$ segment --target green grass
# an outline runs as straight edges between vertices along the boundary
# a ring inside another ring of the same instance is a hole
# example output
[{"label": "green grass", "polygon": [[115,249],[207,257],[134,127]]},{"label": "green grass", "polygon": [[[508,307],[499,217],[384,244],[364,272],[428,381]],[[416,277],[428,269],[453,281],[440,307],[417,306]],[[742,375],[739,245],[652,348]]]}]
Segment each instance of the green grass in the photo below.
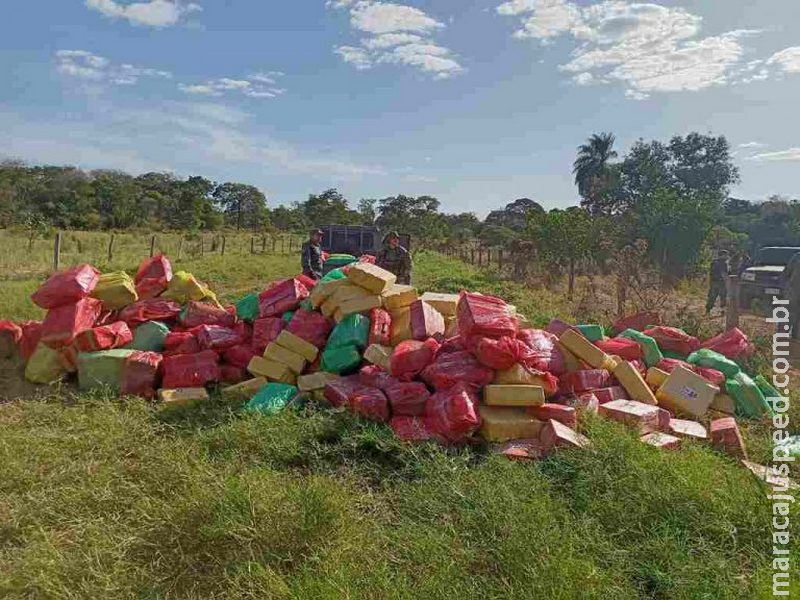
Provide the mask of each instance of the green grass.
[{"label": "green grass", "polygon": [[[593,450],[563,451],[539,463],[513,463],[489,453],[485,447],[457,448],[400,444],[385,426],[357,421],[347,414],[313,406],[271,417],[242,415],[216,398],[202,409],[162,413],[141,400],[54,392],[42,400],[22,400],[0,405],[0,597],[7,598],[581,598],[715,599],[767,597],[771,591],[771,510],[763,488],[747,471],[701,444],[688,444],[677,452],[662,452],[641,444],[627,429],[598,419],[586,423]],[[432,254],[418,254],[414,280],[422,290],[456,291],[465,287],[504,296],[537,323],[553,316],[572,317],[573,306],[556,295],[500,280],[497,276]],[[211,283],[227,301],[296,271],[295,256],[232,256],[184,260],[175,265]],[[0,317],[35,317],[26,296],[36,287],[36,278],[0,281]],[[769,452],[767,424],[753,424],[744,431],[753,457],[763,461]]]}]

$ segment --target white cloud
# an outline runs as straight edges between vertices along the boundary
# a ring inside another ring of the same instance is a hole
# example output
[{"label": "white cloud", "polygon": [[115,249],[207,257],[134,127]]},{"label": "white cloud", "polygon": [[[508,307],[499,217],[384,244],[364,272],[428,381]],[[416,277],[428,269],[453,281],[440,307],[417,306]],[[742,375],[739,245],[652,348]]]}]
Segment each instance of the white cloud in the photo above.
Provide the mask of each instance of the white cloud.
[{"label": "white cloud", "polygon": [[60,50],[55,53],[56,68],[63,75],[97,83],[110,83],[116,85],[135,85],[142,77],[155,78],[171,78],[172,74],[166,71],[126,64],[117,65],[105,58],[84,50]]},{"label": "white cloud", "polygon": [[748,158],[747,160],[759,162],[777,162],[800,161],[800,148],[796,147],[793,147],[785,150],[758,154]]},{"label": "white cloud", "polygon": [[267,73],[257,73],[249,76],[245,79],[221,78],[210,80],[200,84],[178,84],[178,89],[186,94],[219,97],[231,92],[239,93],[252,98],[274,98],[284,94],[288,90],[276,86],[276,80],[284,74],[275,70]]},{"label": "white cloud", "polygon": [[774,54],[766,61],[768,65],[775,65],[786,73],[800,73],[800,46],[796,46],[794,47],[790,47]]},{"label": "white cloud", "polygon": [[767,147],[767,144],[755,141],[750,142],[742,143],[736,146],[741,149],[758,149]]},{"label": "white cloud", "polygon": [[330,8],[345,8],[349,10],[351,27],[356,31],[372,35],[360,39],[360,45],[342,45],[334,48],[334,52],[341,56],[342,60],[359,70],[368,70],[379,64],[399,64],[412,67],[437,79],[446,79],[462,72],[463,68],[450,50],[436,43],[432,37],[436,31],[443,29],[445,25],[416,8],[406,5],[368,0],[328,0],[325,5]]},{"label": "white cloud", "polygon": [[[654,3],[633,3],[616,0],[608,0],[583,7],[567,0],[511,0],[496,7],[498,14],[518,18],[522,27],[514,32],[515,37],[537,39],[545,43],[564,35],[571,37],[577,44],[569,61],[559,66],[560,70],[574,74],[573,79],[577,84],[598,83],[618,83],[624,87],[626,97],[641,100],[653,93],[700,90],[711,86],[762,79],[766,77],[759,60],[740,66],[745,52],[742,39],[760,32],[753,30],[737,30],[710,37],[700,37],[702,18],[682,8],[665,6]],[[774,62],[791,60],[777,57]]]},{"label": "white cloud", "polygon": [[186,3],[179,0],[153,0],[129,3],[123,3],[112,0],[85,0],[85,4],[89,9],[97,11],[108,17],[115,19],[121,18],[128,20],[131,24],[155,27],[165,27],[177,24],[185,15],[202,10],[201,6],[195,3]]}]

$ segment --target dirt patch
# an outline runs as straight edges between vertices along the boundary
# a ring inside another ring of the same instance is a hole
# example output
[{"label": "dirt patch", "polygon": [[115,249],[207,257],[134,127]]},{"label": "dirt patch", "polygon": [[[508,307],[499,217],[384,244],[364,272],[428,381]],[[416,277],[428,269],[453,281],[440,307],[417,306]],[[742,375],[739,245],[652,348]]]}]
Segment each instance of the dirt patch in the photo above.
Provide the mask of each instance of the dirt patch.
[{"label": "dirt patch", "polygon": [[12,400],[39,397],[46,393],[47,387],[31,383],[25,380],[24,375],[24,365],[19,357],[0,359],[0,402],[8,402]]}]

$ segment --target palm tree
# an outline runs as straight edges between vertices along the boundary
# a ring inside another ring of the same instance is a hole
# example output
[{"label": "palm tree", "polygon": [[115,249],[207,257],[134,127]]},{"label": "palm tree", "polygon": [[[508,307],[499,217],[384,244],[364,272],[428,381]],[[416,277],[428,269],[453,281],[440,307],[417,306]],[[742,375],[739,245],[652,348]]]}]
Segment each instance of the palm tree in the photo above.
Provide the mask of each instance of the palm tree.
[{"label": "palm tree", "polygon": [[577,157],[573,164],[573,174],[580,194],[585,200],[581,203],[594,213],[597,211],[599,196],[610,177],[609,160],[617,157],[617,152],[613,150],[615,136],[610,133],[592,134],[587,142],[578,147]]}]

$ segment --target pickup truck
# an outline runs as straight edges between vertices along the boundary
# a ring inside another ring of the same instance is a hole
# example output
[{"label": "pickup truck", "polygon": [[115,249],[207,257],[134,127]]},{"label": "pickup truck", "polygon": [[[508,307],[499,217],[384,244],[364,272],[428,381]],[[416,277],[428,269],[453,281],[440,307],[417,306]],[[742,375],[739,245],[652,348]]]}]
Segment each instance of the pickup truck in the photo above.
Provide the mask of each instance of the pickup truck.
[{"label": "pickup truck", "polygon": [[793,256],[800,251],[800,247],[774,247],[762,247],[756,254],[755,264],[745,269],[740,275],[740,305],[744,308],[756,308],[756,304],[762,307],[771,303],[772,296],[782,296],[784,292],[783,272],[786,266]]},{"label": "pickup truck", "polygon": [[[322,249],[330,254],[350,254],[359,258],[362,254],[375,255],[382,247],[384,235],[389,232],[381,232],[377,227],[369,226],[325,225],[318,228],[323,231]],[[410,251],[411,240],[410,235],[400,233],[400,244]]]}]

